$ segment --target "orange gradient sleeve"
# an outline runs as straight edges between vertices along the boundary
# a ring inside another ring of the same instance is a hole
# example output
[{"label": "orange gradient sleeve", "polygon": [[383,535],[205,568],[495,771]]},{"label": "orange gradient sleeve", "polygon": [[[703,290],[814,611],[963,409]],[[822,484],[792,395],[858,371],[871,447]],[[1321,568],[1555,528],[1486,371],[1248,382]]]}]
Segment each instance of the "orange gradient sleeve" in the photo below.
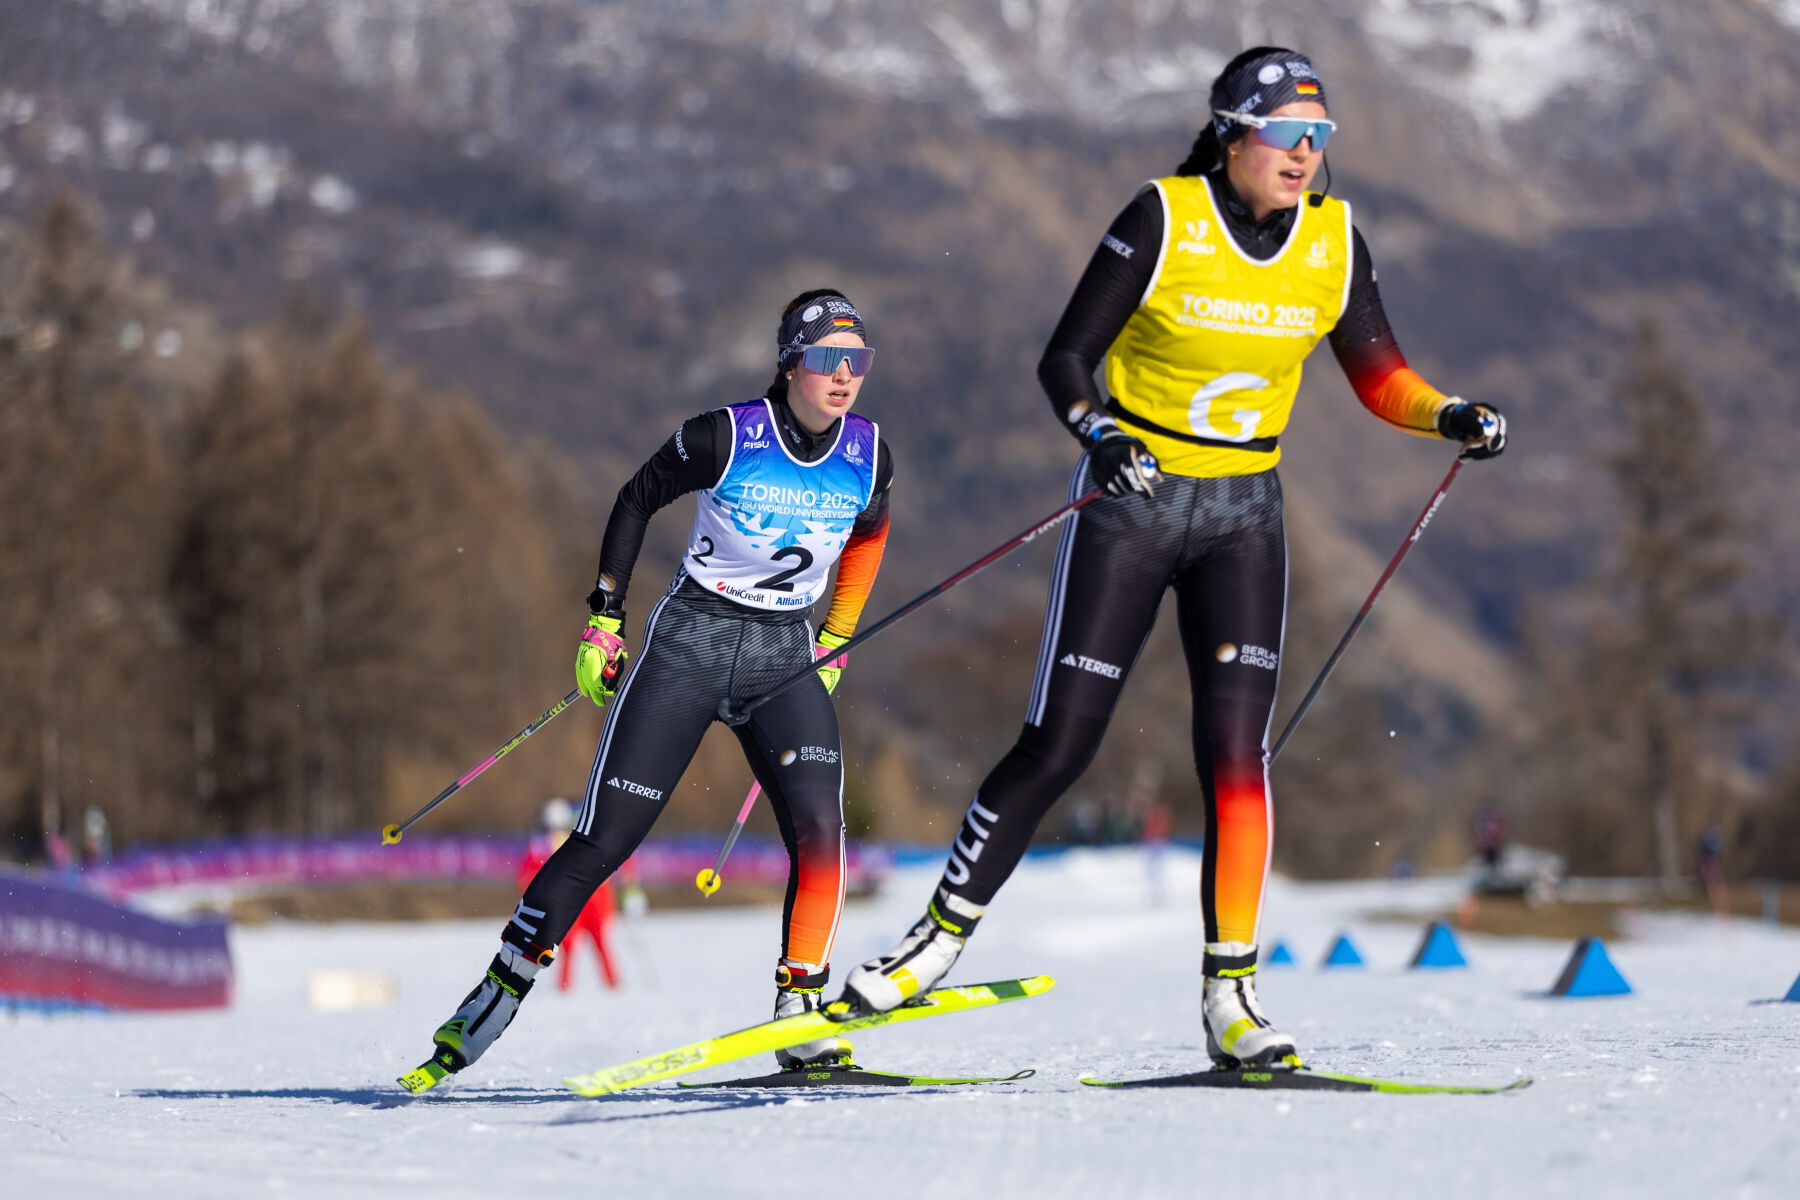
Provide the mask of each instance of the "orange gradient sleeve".
[{"label": "orange gradient sleeve", "polygon": [[1373,342],[1335,347],[1340,364],[1360,401],[1374,415],[1392,425],[1416,436],[1437,438],[1436,413],[1446,397],[1407,365],[1403,355],[1390,334]]},{"label": "orange gradient sleeve", "polygon": [[846,639],[853,634],[863,609],[872,590],[884,552],[889,529],[888,517],[885,508],[872,529],[852,533],[839,559],[831,602],[822,628]]}]

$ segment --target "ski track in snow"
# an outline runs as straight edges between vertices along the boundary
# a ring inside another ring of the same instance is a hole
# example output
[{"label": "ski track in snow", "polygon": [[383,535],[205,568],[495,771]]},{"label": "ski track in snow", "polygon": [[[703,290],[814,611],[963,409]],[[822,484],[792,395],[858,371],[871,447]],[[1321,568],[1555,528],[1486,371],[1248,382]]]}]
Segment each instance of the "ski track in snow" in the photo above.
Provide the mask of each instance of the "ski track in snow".
[{"label": "ski track in snow", "polygon": [[[577,955],[574,992],[541,983],[506,1037],[443,1098],[403,1099],[391,1079],[429,1052],[429,1033],[481,974],[502,920],[425,924],[279,924],[234,932],[239,989],[231,1010],[197,1015],[0,1017],[0,1152],[10,1193],[206,1198],[253,1195],[493,1197],[568,1187],[639,1197],[793,1196],[795,1189],[892,1195],[1191,1196],[1216,1186],[1268,1196],[1782,1196],[1800,1175],[1800,1004],[1775,1003],[1800,972],[1800,932],[1700,918],[1647,919],[1639,940],[1608,945],[1635,996],[1575,1001],[1543,999],[1570,949],[1569,942],[1462,937],[1471,971],[1404,971],[1424,924],[1369,922],[1367,910],[1443,911],[1458,895],[1455,881],[1271,886],[1263,936],[1286,940],[1303,965],[1263,974],[1264,1004],[1317,1064],[1331,1069],[1436,1082],[1500,1083],[1527,1072],[1537,1084],[1515,1095],[1430,1097],[1086,1089],[1079,1074],[1121,1077],[1196,1069],[1205,1060],[1198,1005],[1197,860],[1171,854],[1164,904],[1149,902],[1142,859],[1132,850],[1028,860],[995,905],[954,976],[967,981],[1049,972],[1059,983],[1048,995],[995,1010],[863,1033],[857,1058],[872,1067],[951,1075],[1039,1070],[1024,1083],[957,1089],[753,1094],[679,1092],[669,1083],[590,1101],[564,1092],[561,1077],[755,1022],[768,1012],[779,913],[764,907],[654,913],[618,939],[627,988],[601,992],[592,959]],[[889,946],[923,907],[936,869],[900,871],[879,899],[851,906],[839,943],[839,969]],[[386,1009],[318,1014],[304,1005],[307,972],[324,967],[376,968],[396,978],[399,1001]],[[1339,930],[1351,932],[1369,969],[1321,971],[1315,965]],[[759,1062],[714,1070],[723,1079]]]}]

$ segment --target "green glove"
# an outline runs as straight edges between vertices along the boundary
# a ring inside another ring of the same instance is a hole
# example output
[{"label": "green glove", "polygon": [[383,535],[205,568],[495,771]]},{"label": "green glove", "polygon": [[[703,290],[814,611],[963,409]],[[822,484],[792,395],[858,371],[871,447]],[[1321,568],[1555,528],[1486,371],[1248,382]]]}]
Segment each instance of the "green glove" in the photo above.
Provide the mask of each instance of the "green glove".
[{"label": "green glove", "polygon": [[834,693],[847,660],[845,656],[832,657],[835,651],[850,640],[822,628],[814,646],[815,660],[831,660],[818,668],[817,672],[827,691],[828,695]]},{"label": "green glove", "polygon": [[576,680],[580,691],[601,708],[615,693],[617,683],[629,656],[621,633],[623,616],[592,615],[581,636],[575,667]]}]

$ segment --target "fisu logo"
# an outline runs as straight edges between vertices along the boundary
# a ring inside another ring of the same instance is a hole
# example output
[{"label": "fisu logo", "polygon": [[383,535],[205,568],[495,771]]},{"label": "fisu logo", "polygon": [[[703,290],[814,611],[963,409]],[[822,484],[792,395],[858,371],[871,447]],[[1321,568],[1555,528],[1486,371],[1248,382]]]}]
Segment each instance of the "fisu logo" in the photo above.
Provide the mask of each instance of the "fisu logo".
[{"label": "fisu logo", "polygon": [[1187,237],[1177,242],[1178,251],[1194,254],[1209,255],[1216,253],[1216,247],[1205,240],[1208,229],[1208,222],[1203,219],[1183,222]]},{"label": "fisu logo", "polygon": [[1330,244],[1322,238],[1315,241],[1310,245],[1305,259],[1306,265],[1317,268],[1322,268],[1328,266],[1330,262]]}]

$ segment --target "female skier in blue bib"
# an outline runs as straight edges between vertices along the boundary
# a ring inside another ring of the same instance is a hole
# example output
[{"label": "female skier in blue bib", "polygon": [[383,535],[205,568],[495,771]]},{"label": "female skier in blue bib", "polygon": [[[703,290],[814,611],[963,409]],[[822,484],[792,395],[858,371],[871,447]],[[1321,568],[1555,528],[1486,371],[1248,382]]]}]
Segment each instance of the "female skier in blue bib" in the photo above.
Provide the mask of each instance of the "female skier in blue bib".
[{"label": "female skier in blue bib", "polygon": [[[844,661],[831,653],[850,638],[876,576],[887,534],[891,457],[875,423],[850,411],[874,358],[860,312],[840,292],[828,289],[802,293],[784,311],[777,338],[777,372],[764,397],[701,414],[685,422],[620,492],[604,534],[598,576],[576,662],[577,684],[607,715],[574,831],[530,882],[501,935],[501,947],[482,980],[434,1035],[434,1056],[400,1082],[419,1091],[474,1062],[499,1037],[593,891],[616,871],[647,834],[724,699],[756,694],[817,659],[819,682],[798,685],[761,706],[735,733],[771,804],[790,858],[783,941],[776,968],[776,1017],[818,1008],[844,898],[843,774],[838,730],[831,698]],[[696,492],[697,510],[682,567],[645,622],[635,666],[623,682],[625,595],[650,516],[678,497]],[[849,1042],[829,1038],[778,1052],[778,1062],[789,1070],[849,1063]],[[815,642],[807,617],[835,563],[838,569],[828,611]]]}]

